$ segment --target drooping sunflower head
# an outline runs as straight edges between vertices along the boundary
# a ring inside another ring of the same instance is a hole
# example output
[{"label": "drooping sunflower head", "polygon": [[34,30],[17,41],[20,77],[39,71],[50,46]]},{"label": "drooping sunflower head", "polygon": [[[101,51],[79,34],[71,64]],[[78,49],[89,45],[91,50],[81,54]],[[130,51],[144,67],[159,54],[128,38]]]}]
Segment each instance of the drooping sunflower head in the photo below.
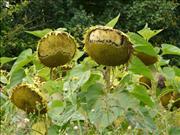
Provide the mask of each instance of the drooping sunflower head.
[{"label": "drooping sunflower head", "polygon": [[122,32],[118,30],[114,29],[110,27],[104,26],[94,26],[89,28],[84,36],[85,49],[86,51],[90,56],[93,59],[99,64],[110,66],[115,66],[119,65],[124,64],[128,61],[131,53],[131,44],[128,39],[126,35]]},{"label": "drooping sunflower head", "polygon": [[40,60],[45,66],[50,67],[55,67],[66,64],[68,62],[72,59],[74,55],[75,55],[77,42],[75,40],[71,35],[66,32],[62,31],[53,31],[47,34],[42,38],[41,39],[38,44],[38,56]]},{"label": "drooping sunflower head", "polygon": [[152,85],[151,80],[148,78],[144,76],[143,76],[139,78],[139,83],[144,86],[148,89],[150,89]]},{"label": "drooping sunflower head", "polygon": [[147,66],[151,65],[157,62],[158,60],[159,59],[155,56],[151,56],[146,54],[142,52],[137,52],[135,55]]},{"label": "drooping sunflower head", "polygon": [[47,112],[47,102],[43,94],[35,87],[31,85],[27,84],[21,84],[17,86],[12,90],[11,98],[10,96],[10,98],[13,104],[14,104],[19,108],[27,112],[28,113],[38,113],[43,114]]}]

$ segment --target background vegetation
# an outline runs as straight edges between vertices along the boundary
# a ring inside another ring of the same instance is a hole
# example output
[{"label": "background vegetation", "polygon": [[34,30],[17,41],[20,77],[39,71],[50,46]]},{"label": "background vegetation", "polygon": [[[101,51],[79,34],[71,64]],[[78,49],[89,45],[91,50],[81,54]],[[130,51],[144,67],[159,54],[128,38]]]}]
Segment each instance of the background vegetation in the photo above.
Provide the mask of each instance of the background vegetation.
[{"label": "background vegetation", "polygon": [[[131,0],[127,1],[119,0],[108,0],[100,1],[92,0],[88,1],[78,0],[33,0],[29,1],[17,0],[18,1],[11,0],[7,1],[0,1],[1,9],[1,32],[0,36],[1,40],[0,53],[1,51],[0,68],[0,133],[3,135],[79,135],[144,135],[180,135],[180,65],[179,18],[179,2],[170,0]],[[133,45],[135,51],[137,48],[146,54],[152,54],[158,58],[157,62],[151,66],[147,66],[133,54],[127,64],[111,68],[97,64],[89,57],[84,57],[82,49],[83,48],[82,37],[85,30],[90,26],[100,24],[104,25],[120,13],[120,18],[114,27],[125,32]],[[36,50],[37,42],[48,29],[44,28],[54,29],[61,28],[66,28],[77,40],[80,45],[73,60],[66,65],[51,69],[47,68],[39,61]],[[34,86],[42,92],[48,102],[47,106],[48,110],[46,114],[27,113],[17,108],[9,98],[13,90],[20,84],[26,84]],[[150,80],[147,82],[139,81],[142,76]],[[76,62],[82,57],[84,58],[80,63]],[[39,32],[37,37],[37,31],[32,30],[44,30]],[[161,32],[156,29],[165,29]],[[148,26],[144,27],[147,22]]]},{"label": "background vegetation", "polygon": [[[153,29],[165,29],[156,38],[150,39],[156,44],[154,45],[158,46],[163,42],[170,43],[180,47],[180,38],[179,40],[180,32],[180,8],[179,3],[175,0],[130,0],[126,1],[122,0],[105,0],[101,1],[97,0],[90,0],[86,1],[82,0],[53,0],[49,1],[45,0],[34,0],[30,1],[20,0],[0,0],[1,10],[1,14],[0,18],[1,22],[1,35],[0,33],[1,44],[0,48],[1,56],[17,56],[20,52],[26,48],[31,48],[34,50],[36,47],[37,38],[32,37],[31,35],[25,34],[25,31],[30,30],[36,30],[40,29],[49,28],[55,29],[60,27],[64,27],[68,29],[79,41],[82,46],[81,40],[84,29],[92,25],[97,24],[105,24],[109,20],[119,14],[121,15],[116,27],[117,28],[125,32],[130,31],[134,32],[139,30],[143,28],[146,23],[148,23],[149,27]],[[179,60],[180,61],[179,57],[175,56],[167,56],[172,59],[172,63],[180,66]]]}]

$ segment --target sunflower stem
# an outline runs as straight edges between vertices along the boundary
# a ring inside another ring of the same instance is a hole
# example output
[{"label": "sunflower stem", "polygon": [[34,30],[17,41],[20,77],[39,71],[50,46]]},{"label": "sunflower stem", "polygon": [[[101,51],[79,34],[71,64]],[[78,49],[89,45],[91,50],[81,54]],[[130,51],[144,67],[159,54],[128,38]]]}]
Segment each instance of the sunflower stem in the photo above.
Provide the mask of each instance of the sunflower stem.
[{"label": "sunflower stem", "polygon": [[107,92],[109,92],[111,85],[111,80],[110,82],[111,74],[110,76],[111,70],[111,66],[107,66],[106,69],[104,76],[104,80],[105,78]]},{"label": "sunflower stem", "polygon": [[50,68],[50,80],[53,80],[53,68]]}]

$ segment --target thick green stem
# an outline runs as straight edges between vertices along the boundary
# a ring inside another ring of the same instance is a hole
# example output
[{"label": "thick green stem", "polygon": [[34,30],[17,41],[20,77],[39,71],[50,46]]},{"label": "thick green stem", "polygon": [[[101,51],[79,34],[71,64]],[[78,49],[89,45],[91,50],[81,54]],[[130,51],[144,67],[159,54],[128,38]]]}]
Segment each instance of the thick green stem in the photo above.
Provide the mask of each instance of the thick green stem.
[{"label": "thick green stem", "polygon": [[53,68],[50,68],[50,80],[53,80]]},{"label": "thick green stem", "polygon": [[80,123],[79,119],[77,122],[78,122],[79,131],[79,135],[83,135],[82,128],[80,124]]},{"label": "thick green stem", "polygon": [[106,82],[106,88],[109,92],[110,86],[111,88],[111,83],[110,79],[111,75],[110,76],[111,68],[110,66],[107,66],[106,69],[104,76],[104,78]]},{"label": "thick green stem", "polygon": [[150,68],[150,69],[154,78],[153,79],[152,81],[151,79],[152,85],[152,89],[151,94],[156,100],[156,91],[157,83],[156,79],[158,71],[157,70],[154,65],[152,65],[148,67]]}]

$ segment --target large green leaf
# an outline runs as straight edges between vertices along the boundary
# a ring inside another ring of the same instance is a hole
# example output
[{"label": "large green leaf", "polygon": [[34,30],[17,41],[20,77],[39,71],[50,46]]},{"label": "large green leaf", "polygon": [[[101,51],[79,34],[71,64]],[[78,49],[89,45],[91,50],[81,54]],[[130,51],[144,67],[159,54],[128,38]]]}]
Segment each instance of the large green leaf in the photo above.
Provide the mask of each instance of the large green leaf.
[{"label": "large green leaf", "polygon": [[[67,121],[65,120],[64,120],[62,115],[59,114],[63,113],[64,109],[64,106],[60,106],[52,107],[51,106],[50,104],[48,114],[52,121],[52,122],[60,124],[58,123],[63,124],[64,124],[63,121],[65,121],[66,123],[69,119],[71,118],[68,119],[67,120]],[[68,118],[69,117],[69,115],[72,115],[73,111],[74,111],[72,107],[72,111],[71,109],[72,112],[68,112],[71,113],[66,115],[68,116],[65,116]]]},{"label": "large green leaf", "polygon": [[175,72],[173,68],[169,67],[164,67],[163,70],[163,72],[168,80],[173,80],[175,76]]},{"label": "large green leaf", "polygon": [[77,74],[73,76],[70,76],[66,82],[64,84],[64,89],[65,91],[69,91],[70,92],[71,91],[72,92],[78,89],[82,86],[89,80],[91,72],[90,71],[90,70],[86,71],[81,73],[82,74]]},{"label": "large green leaf", "polygon": [[[98,83],[93,83],[95,84],[90,85],[84,95],[84,96],[86,100],[86,104],[87,102],[86,106],[89,111],[90,109],[93,105],[94,105],[97,100],[99,96],[102,96],[104,92],[103,91],[104,88],[102,84]],[[82,95],[81,98],[83,97]]]},{"label": "large green leaf", "polygon": [[146,66],[144,64],[138,57],[134,56],[132,56],[129,66],[129,70],[136,74],[144,75],[145,76],[149,78],[149,79],[153,79],[152,73],[150,69]]},{"label": "large green leaf", "polygon": [[114,18],[105,25],[111,27],[113,28],[116,24],[117,23],[120,16],[120,14],[118,14],[118,16]]},{"label": "large green leaf", "polygon": [[162,44],[162,53],[163,51],[162,55],[168,54],[179,55],[180,57],[180,48],[177,47],[173,45],[169,44]]},{"label": "large green leaf", "polygon": [[91,86],[93,84],[94,84],[102,77],[98,74],[91,74],[89,79],[81,88],[82,91],[86,91],[90,85]]},{"label": "large green leaf", "polygon": [[52,31],[52,29],[46,28],[47,29],[33,31],[25,31],[25,32],[33,35],[37,37],[41,38],[51,31]]},{"label": "large green leaf", "polygon": [[33,55],[32,54],[32,50],[30,49],[26,49],[28,50],[24,50],[23,53],[22,51],[15,62],[12,67],[10,72],[10,76],[13,72],[15,72],[20,69],[27,64],[32,61]]},{"label": "large green leaf", "polygon": [[52,125],[48,128],[47,135],[59,135],[59,131],[60,127],[56,125]]},{"label": "large green leaf", "polygon": [[148,40],[156,35],[162,31],[164,29],[156,30],[152,30],[149,28],[148,27],[147,23],[143,29],[138,31],[138,32],[142,37],[148,41]]},{"label": "large green leaf", "polygon": [[12,73],[10,77],[10,80],[8,86],[7,84],[7,88],[9,88],[9,89],[13,87],[22,82],[23,78],[26,76],[25,72],[23,68],[20,69],[13,72]]},{"label": "large green leaf", "polygon": [[64,105],[62,101],[58,100],[54,100],[50,102],[49,108],[50,110],[55,108],[58,107],[62,107]]},{"label": "large green leaf", "polygon": [[135,85],[134,89],[131,93],[137,98],[145,104],[149,106],[149,107],[153,107],[154,103],[151,99],[147,92],[147,90],[144,86],[136,85]]},{"label": "large green leaf", "polygon": [[38,71],[38,76],[39,76],[47,80],[49,80],[50,76],[50,68],[46,67],[42,68],[42,69]]},{"label": "large green leaf", "polygon": [[150,113],[151,113],[150,110],[142,106],[138,107],[133,108],[135,109],[129,110],[126,114],[126,118],[128,121],[130,126],[131,125],[135,125],[136,128],[140,131],[139,133],[143,135],[148,134],[148,135],[154,133],[152,134],[157,134],[158,132],[158,131],[153,118]]},{"label": "large green leaf", "polygon": [[131,43],[133,44],[134,49],[138,52],[142,52],[151,56],[157,56],[157,54],[152,45],[152,44],[145,40],[144,38],[137,34],[132,32],[128,32],[127,34]]},{"label": "large green leaf", "polygon": [[97,129],[101,132],[103,131],[103,129],[112,124],[112,123],[117,117],[122,115],[124,111],[128,110],[128,108],[130,108],[137,107],[139,103],[133,96],[125,92],[120,93],[118,92],[110,94],[109,94],[102,96],[100,96],[96,102],[92,107],[91,111],[88,114],[89,118],[91,123],[94,124]]},{"label": "large green leaf", "polygon": [[67,80],[64,84],[64,90],[67,91],[71,92],[76,90],[82,86],[89,80],[91,73],[91,71],[84,65],[80,64],[76,66],[70,71],[70,72],[66,79]]},{"label": "large green leaf", "polygon": [[48,94],[52,95],[54,93],[59,92],[63,90],[63,81],[61,80],[50,80],[48,81],[44,84],[42,89],[47,92],[48,92]]},{"label": "large green leaf", "polygon": [[89,66],[88,68],[85,64],[79,64],[74,67],[73,68],[70,72],[70,75],[68,75],[72,77],[73,76],[80,76],[85,72],[89,70]]},{"label": "large green leaf", "polygon": [[58,125],[61,126],[62,126],[67,123],[67,122],[73,120],[71,121],[75,120],[74,121],[84,120],[84,117],[76,110],[76,106],[72,105],[69,105],[65,107],[61,106],[63,107],[56,107],[53,109],[49,111],[48,110],[48,115],[49,115],[52,121],[53,122]]},{"label": "large green leaf", "polygon": [[178,75],[178,71],[173,69],[176,69],[172,67],[164,67],[163,70],[162,70],[165,76],[165,78],[169,81],[166,81],[167,84],[165,85],[171,85],[173,88],[175,90],[179,92],[180,92],[180,80],[178,76],[175,75]]},{"label": "large green leaf", "polygon": [[0,60],[1,66],[6,63],[10,62],[16,59],[17,57],[12,58],[10,57],[1,57]]},{"label": "large green leaf", "polygon": [[144,45],[146,46],[136,46],[135,49],[137,52],[144,52],[144,53],[149,55],[152,56],[157,56],[157,55],[152,46],[148,46]]},{"label": "large green leaf", "polygon": [[76,108],[77,108],[76,105],[72,105],[64,104],[66,103],[61,101],[55,100],[54,100],[50,103],[49,108],[48,114],[52,121],[54,123],[60,126],[62,126],[68,122],[69,121],[75,121],[84,120],[84,116],[80,113],[78,112]]},{"label": "large green leaf", "polygon": [[37,71],[42,69],[43,68],[47,67],[45,66],[41,63],[41,62],[38,57],[38,53],[37,55],[38,52],[37,51],[33,53],[34,56],[32,62],[35,67]]}]

